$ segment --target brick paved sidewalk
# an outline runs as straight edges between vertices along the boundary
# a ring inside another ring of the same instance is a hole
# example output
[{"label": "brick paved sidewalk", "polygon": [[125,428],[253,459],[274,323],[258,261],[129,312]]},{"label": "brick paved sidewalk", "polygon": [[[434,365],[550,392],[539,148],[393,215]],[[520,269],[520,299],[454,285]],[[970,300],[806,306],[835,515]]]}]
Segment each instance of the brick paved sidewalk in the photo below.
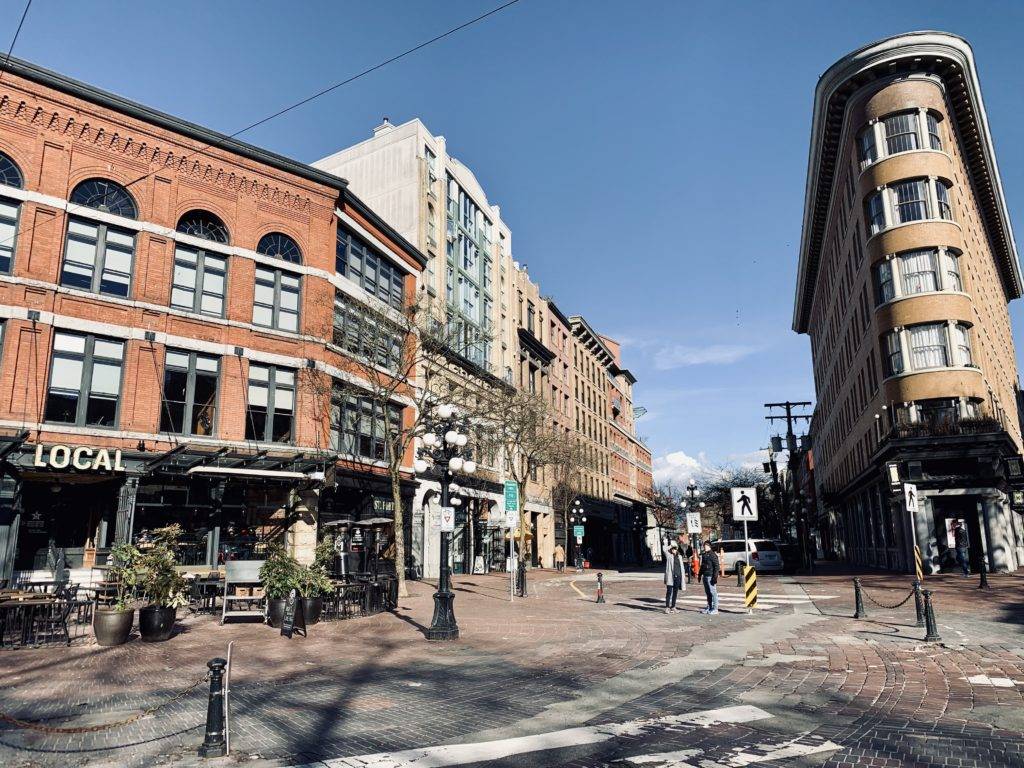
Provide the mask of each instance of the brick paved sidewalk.
[{"label": "brick paved sidewalk", "polygon": [[[964,755],[947,740],[958,739],[984,765],[1014,765],[1024,736],[1020,716],[1024,683],[1024,643],[1008,609],[1024,597],[1024,579],[993,576],[994,595],[980,602],[961,585],[937,581],[936,605],[955,607],[947,624],[952,636],[977,624],[991,642],[970,647],[924,645],[922,630],[885,627],[881,613],[870,622],[853,622],[849,575],[761,578],[761,593],[779,595],[778,604],[749,616],[736,610],[711,618],[695,612],[703,594],[691,584],[687,610],[669,617],[661,609],[663,589],[655,574],[620,574],[606,583],[607,604],[595,604],[593,576],[531,571],[536,596],[510,603],[504,574],[457,578],[456,610],[463,636],[457,643],[431,644],[421,636],[432,610],[432,586],[418,583],[396,613],[311,627],[309,637],[286,640],[264,625],[221,626],[211,618],[188,617],[171,642],[104,649],[93,646],[0,652],[0,709],[19,717],[57,724],[108,721],[155,704],[203,673],[205,661],[234,641],[234,759],[290,765],[413,747],[541,732],[567,726],[751,702],[773,715],[766,723],[666,733],[664,748],[727,748],[729,741],[774,737],[799,724],[809,738],[833,740],[841,749],[821,756],[830,765],[903,765],[912,755],[924,765],[955,765],[941,756]],[[0,766],[140,766],[195,763],[206,699],[196,694],[157,715],[117,731],[54,739],[0,725]],[[521,765],[607,765],[609,754],[594,754]],[[868,588],[887,599],[896,593],[896,576],[865,576]],[[724,604],[739,597],[735,582],[726,577],[720,585]],[[633,739],[614,749],[642,749]],[[898,611],[890,624],[908,623]]]}]

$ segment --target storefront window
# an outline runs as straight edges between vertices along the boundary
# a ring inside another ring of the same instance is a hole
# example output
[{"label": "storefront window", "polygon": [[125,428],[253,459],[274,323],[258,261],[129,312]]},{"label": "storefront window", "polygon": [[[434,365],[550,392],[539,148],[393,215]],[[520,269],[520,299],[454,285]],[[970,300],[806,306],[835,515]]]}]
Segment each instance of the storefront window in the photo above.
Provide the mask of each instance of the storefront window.
[{"label": "storefront window", "polygon": [[165,432],[209,436],[213,434],[216,421],[217,389],[219,368],[219,358],[181,350],[167,349],[166,356],[160,431]]},{"label": "storefront window", "polygon": [[123,358],[123,342],[90,335],[73,334],[57,331],[54,335],[51,375],[44,417],[46,421],[89,426],[113,427],[117,426],[117,418]]}]

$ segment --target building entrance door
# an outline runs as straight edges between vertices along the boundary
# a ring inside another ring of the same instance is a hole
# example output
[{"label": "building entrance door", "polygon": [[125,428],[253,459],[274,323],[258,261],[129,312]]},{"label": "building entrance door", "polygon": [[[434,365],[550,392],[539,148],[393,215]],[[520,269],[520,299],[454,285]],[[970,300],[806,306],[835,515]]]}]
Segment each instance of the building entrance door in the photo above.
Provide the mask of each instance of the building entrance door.
[{"label": "building entrance door", "polygon": [[936,538],[939,566],[942,571],[954,571],[957,567],[955,550],[947,533],[953,519],[963,520],[968,533],[970,565],[972,572],[979,572],[983,554],[983,542],[979,514],[979,498],[975,496],[932,496],[931,501],[933,509],[933,534]]},{"label": "building entrance door", "polygon": [[50,546],[64,550],[67,568],[82,568],[86,547],[96,548],[96,561],[101,563],[105,559],[114,534],[121,480],[93,482],[66,482],[67,478],[55,476],[44,481],[23,481],[21,522],[14,568],[22,570],[46,569]]}]

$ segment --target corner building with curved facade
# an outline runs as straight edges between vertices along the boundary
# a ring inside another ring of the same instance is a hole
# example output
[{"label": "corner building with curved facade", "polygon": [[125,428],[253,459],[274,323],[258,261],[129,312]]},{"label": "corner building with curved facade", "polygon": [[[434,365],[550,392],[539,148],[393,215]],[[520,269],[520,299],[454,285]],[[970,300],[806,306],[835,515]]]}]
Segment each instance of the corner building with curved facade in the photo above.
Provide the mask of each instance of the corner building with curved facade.
[{"label": "corner building with curved facade", "polygon": [[[818,537],[826,553],[858,564],[911,572],[914,544],[921,548],[926,573],[955,567],[949,525],[963,519],[969,533],[972,568],[1014,570],[1024,564],[1024,520],[1014,503],[1022,483],[1018,374],[1007,306],[1022,295],[1021,272],[971,47],[964,39],[944,33],[922,32],[896,36],[865,47],[837,61],[821,78],[816,89],[793,329],[810,336],[817,401],[812,426]],[[905,484],[917,486],[917,512],[907,511]]]}]

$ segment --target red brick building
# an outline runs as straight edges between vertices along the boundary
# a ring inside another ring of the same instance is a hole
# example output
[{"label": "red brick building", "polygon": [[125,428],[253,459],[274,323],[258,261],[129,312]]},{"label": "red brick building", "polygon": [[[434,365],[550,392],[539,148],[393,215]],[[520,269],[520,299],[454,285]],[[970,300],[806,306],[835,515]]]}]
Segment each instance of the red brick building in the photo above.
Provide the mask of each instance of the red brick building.
[{"label": "red brick building", "polygon": [[0,500],[0,579],[43,567],[61,549],[71,568],[90,568],[115,541],[137,538],[146,530],[176,520],[189,532],[183,559],[199,566],[257,554],[268,540],[281,539],[300,555],[308,554],[320,520],[348,523],[389,514],[377,418],[402,418],[400,403],[385,417],[351,394],[332,393],[331,381],[358,382],[360,367],[353,359],[353,324],[399,311],[413,295],[424,257],[348,191],[342,179],[12,58],[0,83],[0,454],[3,458]]}]

